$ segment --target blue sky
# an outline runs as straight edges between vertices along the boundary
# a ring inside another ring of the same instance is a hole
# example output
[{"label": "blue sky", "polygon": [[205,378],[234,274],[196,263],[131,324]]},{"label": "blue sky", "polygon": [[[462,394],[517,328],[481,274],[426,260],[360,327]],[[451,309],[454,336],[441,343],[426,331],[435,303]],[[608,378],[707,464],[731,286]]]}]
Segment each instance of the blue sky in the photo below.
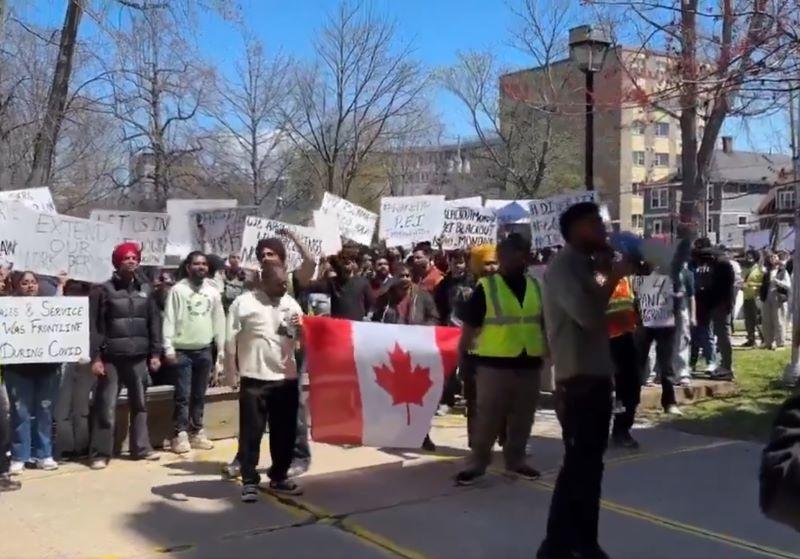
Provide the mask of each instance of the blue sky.
[{"label": "blue sky", "polygon": [[[529,58],[509,45],[509,30],[514,26],[515,18],[507,6],[507,0],[374,0],[372,4],[375,10],[396,20],[400,38],[413,44],[416,56],[430,69],[454,62],[458,50],[493,48],[505,67],[516,69],[533,65]],[[338,0],[239,0],[247,26],[273,51],[278,50],[299,58],[311,57],[314,34],[338,4]],[[750,121],[747,127],[731,120],[727,123],[725,132],[735,136],[737,149],[784,151],[788,150],[786,129],[787,115],[778,115],[769,119]],[[226,63],[235,58],[241,43],[240,33],[231,25],[221,24],[216,16],[200,14],[197,41],[203,55],[216,62],[224,70]],[[475,135],[456,101],[447,93],[437,92],[434,97],[437,110],[445,125],[446,140]],[[12,0],[22,17],[55,26],[60,24],[64,17],[65,0]],[[92,22],[84,18],[82,31],[90,32]]]}]

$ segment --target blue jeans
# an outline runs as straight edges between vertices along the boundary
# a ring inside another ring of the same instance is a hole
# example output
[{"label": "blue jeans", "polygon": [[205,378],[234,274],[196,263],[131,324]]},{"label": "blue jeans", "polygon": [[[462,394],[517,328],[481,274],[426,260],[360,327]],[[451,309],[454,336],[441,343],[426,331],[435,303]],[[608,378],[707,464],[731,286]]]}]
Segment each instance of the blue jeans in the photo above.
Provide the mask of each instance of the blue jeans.
[{"label": "blue jeans", "polygon": [[5,385],[0,378],[0,475],[7,474],[9,470],[10,462],[9,456],[11,444],[10,405]]},{"label": "blue jeans", "polygon": [[180,350],[176,351],[177,363],[174,368],[175,374],[174,407],[173,419],[175,426],[175,434],[183,431],[195,433],[203,429],[203,418],[206,392],[209,380],[209,375],[213,364],[211,347],[198,350]]},{"label": "blue jeans", "polygon": [[11,420],[12,434],[11,455],[13,461],[28,462],[34,459],[43,459],[52,457],[53,408],[59,385],[59,371],[49,364],[45,364],[48,370],[42,371],[19,372],[12,365],[4,369],[4,377],[11,404]]}]

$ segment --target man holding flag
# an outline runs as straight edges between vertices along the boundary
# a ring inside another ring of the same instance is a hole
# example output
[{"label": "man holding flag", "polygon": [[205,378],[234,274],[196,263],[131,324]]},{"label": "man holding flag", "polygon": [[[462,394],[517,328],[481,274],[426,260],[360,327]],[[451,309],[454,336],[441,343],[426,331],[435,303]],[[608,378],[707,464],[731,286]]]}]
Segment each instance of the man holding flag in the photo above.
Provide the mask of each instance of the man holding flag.
[{"label": "man holding flag", "polygon": [[457,485],[471,485],[482,477],[491,461],[491,452],[499,431],[506,420],[506,441],[503,448],[506,471],[528,479],[536,479],[540,475],[538,471],[525,463],[525,450],[532,426],[539,393],[542,359],[548,352],[543,320],[541,291],[537,282],[525,274],[530,252],[530,243],[519,234],[512,234],[498,244],[499,273],[481,279],[461,314],[463,325],[458,354],[464,356],[469,352],[476,365],[477,403],[477,416],[468,468],[456,476]]}]

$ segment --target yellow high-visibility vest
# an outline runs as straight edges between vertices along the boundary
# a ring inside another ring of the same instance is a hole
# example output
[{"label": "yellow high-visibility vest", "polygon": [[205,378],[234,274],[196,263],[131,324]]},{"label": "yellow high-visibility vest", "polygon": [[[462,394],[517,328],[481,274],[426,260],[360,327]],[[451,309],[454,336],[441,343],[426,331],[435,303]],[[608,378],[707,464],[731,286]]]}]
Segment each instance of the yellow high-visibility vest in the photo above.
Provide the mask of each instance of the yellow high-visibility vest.
[{"label": "yellow high-visibility vest", "polygon": [[524,352],[529,356],[542,356],[545,352],[545,337],[542,325],[542,308],[541,291],[537,282],[530,277],[526,277],[526,289],[522,305],[503,279],[498,273],[481,279],[479,283],[483,288],[486,300],[486,314],[473,353],[478,356],[487,357],[517,357]]}]

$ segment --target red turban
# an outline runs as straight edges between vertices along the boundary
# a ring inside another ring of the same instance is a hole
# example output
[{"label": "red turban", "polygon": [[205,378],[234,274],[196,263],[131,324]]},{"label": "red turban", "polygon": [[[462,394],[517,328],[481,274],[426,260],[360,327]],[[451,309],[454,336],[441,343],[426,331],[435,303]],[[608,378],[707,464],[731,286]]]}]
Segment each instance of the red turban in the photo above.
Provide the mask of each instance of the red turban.
[{"label": "red turban", "polygon": [[141,261],[141,249],[137,242],[125,242],[118,245],[114,250],[112,254],[112,262],[115,269],[119,268],[123,259],[131,253],[135,255],[138,261]]}]

